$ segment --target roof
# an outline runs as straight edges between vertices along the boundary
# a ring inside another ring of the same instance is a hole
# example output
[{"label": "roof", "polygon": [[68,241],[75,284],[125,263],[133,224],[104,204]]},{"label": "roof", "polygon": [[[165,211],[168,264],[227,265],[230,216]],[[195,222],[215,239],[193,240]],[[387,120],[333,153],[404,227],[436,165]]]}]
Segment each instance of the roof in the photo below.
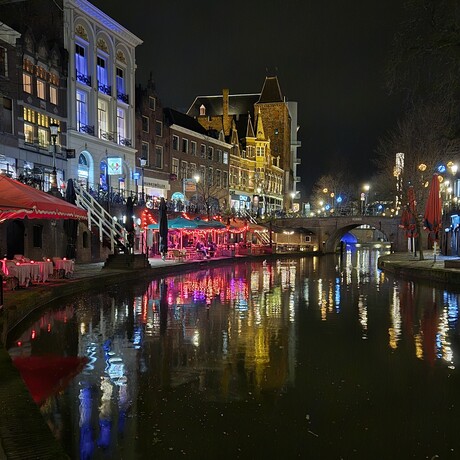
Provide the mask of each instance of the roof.
[{"label": "roof", "polygon": [[258,103],[272,103],[283,102],[284,99],[282,95],[278,79],[275,75],[274,77],[266,77],[262,91],[259,98]]},{"label": "roof", "polygon": [[[187,111],[188,116],[196,117],[200,115],[200,108],[203,104],[206,109],[206,116],[223,116],[223,95],[216,95],[214,96],[198,96]],[[250,113],[253,113],[254,109],[254,104],[259,100],[260,94],[239,94],[235,95],[229,95],[229,115],[238,115]]]},{"label": "roof", "polygon": [[194,118],[188,115],[175,110],[170,108],[164,108],[163,113],[164,111],[165,120],[169,126],[174,124],[198,133],[206,135],[208,134],[205,128]]}]

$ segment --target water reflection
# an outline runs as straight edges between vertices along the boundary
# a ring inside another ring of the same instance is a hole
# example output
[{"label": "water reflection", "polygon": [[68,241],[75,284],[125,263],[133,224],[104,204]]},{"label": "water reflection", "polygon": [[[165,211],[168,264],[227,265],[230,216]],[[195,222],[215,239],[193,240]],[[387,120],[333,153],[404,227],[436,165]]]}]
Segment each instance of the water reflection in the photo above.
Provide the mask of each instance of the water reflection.
[{"label": "water reflection", "polygon": [[[360,448],[378,438],[381,414],[392,422],[388,434],[402,432],[399,419],[386,411],[386,399],[379,396],[381,391],[401,392],[401,369],[419,375],[410,385],[414,392],[422,392],[425,377],[416,363],[426,363],[428,369],[437,365],[451,373],[455,372],[458,358],[458,294],[384,276],[377,268],[378,250],[363,249],[359,251],[348,251],[341,257],[308,258],[236,264],[227,268],[215,268],[118,288],[92,296],[83,296],[64,306],[51,308],[13,340],[9,350],[12,356],[39,356],[59,351],[61,355],[87,357],[88,363],[67,389],[50,397],[41,409],[50,426],[73,458],[146,458],[150,455],[186,455],[202,459],[201,444],[207,442],[208,455],[237,456],[279,454],[297,456],[309,453],[337,456],[360,452],[357,458],[368,458]],[[375,425],[375,434],[367,431],[343,431],[350,422],[352,426]],[[412,395],[394,396],[394,404],[401,408]],[[369,400],[379,415],[369,419]],[[383,377],[395,375],[394,384]],[[414,453],[409,445],[404,453]]]}]

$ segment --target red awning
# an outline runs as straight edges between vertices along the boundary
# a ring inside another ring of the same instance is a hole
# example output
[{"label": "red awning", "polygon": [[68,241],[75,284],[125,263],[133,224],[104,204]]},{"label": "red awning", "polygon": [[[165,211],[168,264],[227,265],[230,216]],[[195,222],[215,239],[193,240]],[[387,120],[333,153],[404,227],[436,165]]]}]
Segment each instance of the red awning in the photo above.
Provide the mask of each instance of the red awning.
[{"label": "red awning", "polygon": [[21,219],[25,217],[37,219],[70,219],[87,220],[87,211],[76,206],[62,199],[53,196],[0,174],[0,222],[9,219]]}]

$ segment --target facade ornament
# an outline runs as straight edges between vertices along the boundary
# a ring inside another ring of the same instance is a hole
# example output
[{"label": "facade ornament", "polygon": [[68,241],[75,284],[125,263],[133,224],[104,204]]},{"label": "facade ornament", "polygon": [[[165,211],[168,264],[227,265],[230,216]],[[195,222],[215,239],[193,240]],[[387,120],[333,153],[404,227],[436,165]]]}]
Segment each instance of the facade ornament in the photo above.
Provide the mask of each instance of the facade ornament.
[{"label": "facade ornament", "polygon": [[86,41],[88,41],[88,35],[85,28],[81,24],[77,24],[75,30],[75,34]]},{"label": "facade ornament", "polygon": [[103,38],[99,38],[97,41],[97,48],[103,51],[108,54],[108,46],[106,42]]},{"label": "facade ornament", "polygon": [[126,58],[124,52],[120,50],[118,50],[116,54],[116,58],[117,60],[126,64]]}]

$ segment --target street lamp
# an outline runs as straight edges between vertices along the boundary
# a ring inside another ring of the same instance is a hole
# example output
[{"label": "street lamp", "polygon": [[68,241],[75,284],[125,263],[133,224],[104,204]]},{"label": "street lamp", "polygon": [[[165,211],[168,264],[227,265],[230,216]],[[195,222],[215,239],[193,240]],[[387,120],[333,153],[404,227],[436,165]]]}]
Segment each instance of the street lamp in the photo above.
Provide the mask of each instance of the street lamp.
[{"label": "street lamp", "polygon": [[144,197],[145,197],[144,188],[144,167],[145,167],[147,163],[147,159],[143,157],[140,158],[141,171],[142,175],[141,180],[141,199],[143,204],[145,202]]},{"label": "street lamp", "polygon": [[[194,174],[193,178],[195,182],[195,206],[196,206],[195,210],[198,211],[198,184],[200,180],[200,175],[196,173],[197,174]],[[185,193],[184,194],[185,196]]]},{"label": "street lamp", "polygon": [[370,190],[370,186],[367,184],[366,183],[363,187],[364,192],[361,195],[361,199],[363,207],[362,211],[362,215],[365,215],[367,206],[369,190]]},{"label": "street lamp", "polygon": [[291,209],[293,213],[294,211],[294,200],[296,196],[296,192],[292,191],[290,194],[291,198]]},{"label": "street lamp", "polygon": [[57,186],[56,160],[56,144],[58,133],[59,125],[56,123],[50,123],[49,125],[50,135],[52,140],[53,146],[53,168],[50,183],[51,181],[51,186],[50,191],[54,192],[58,191]]}]

